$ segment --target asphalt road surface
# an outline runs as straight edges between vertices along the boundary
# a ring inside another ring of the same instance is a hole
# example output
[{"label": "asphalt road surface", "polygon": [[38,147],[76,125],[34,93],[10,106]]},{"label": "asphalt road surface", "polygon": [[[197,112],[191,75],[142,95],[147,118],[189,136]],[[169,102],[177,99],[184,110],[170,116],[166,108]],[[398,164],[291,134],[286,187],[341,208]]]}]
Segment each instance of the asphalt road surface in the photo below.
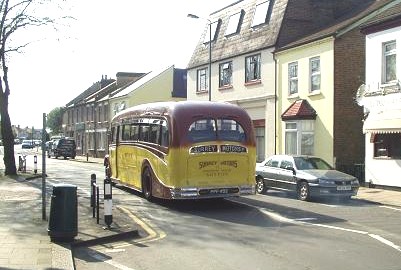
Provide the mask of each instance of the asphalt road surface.
[{"label": "asphalt road surface", "polygon": [[[374,269],[401,270],[401,209],[383,207],[379,205],[355,199],[346,202],[321,200],[312,202],[300,202],[292,194],[270,191],[265,195],[256,195],[233,199],[200,201],[158,201],[151,203],[145,200],[140,194],[122,189],[113,188],[113,205],[125,211],[139,226],[142,237],[134,241],[120,242],[74,250],[76,269],[113,269],[138,270],[151,269],[155,270],[200,269],[298,269],[323,269],[328,270],[349,269],[356,270]],[[47,159],[48,183],[68,182],[79,186],[81,195],[89,193],[90,174],[104,175],[104,167],[100,164],[83,163],[62,159]]]}]

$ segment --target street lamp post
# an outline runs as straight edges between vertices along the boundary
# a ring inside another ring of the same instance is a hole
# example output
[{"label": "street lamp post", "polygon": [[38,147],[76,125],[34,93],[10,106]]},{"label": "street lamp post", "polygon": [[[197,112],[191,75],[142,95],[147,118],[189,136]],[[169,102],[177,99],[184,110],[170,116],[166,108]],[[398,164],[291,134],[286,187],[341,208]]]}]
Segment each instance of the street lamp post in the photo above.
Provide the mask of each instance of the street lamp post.
[{"label": "street lamp post", "polygon": [[[211,52],[212,34],[212,23],[210,19],[204,19],[208,21],[209,27],[209,50],[208,69],[208,89],[208,96],[210,102],[211,100],[211,58],[212,50]],[[187,17],[197,19],[202,19],[198,16],[193,14],[188,14]]]}]

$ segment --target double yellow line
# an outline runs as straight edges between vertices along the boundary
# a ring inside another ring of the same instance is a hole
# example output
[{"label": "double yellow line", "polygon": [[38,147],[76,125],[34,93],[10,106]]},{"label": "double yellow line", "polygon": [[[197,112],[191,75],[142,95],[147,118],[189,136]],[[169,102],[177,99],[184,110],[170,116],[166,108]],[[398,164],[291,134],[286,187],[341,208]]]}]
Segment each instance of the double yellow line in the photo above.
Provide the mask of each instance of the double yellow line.
[{"label": "double yellow line", "polygon": [[[135,243],[146,243],[155,241],[160,240],[166,237],[166,233],[163,231],[155,227],[153,227],[148,223],[141,219],[137,216],[135,215],[129,210],[123,207],[119,206],[117,206],[117,210],[118,209],[125,213],[139,226],[149,235],[139,241],[135,241]],[[118,246],[119,248],[130,245],[131,244],[126,244]]]}]

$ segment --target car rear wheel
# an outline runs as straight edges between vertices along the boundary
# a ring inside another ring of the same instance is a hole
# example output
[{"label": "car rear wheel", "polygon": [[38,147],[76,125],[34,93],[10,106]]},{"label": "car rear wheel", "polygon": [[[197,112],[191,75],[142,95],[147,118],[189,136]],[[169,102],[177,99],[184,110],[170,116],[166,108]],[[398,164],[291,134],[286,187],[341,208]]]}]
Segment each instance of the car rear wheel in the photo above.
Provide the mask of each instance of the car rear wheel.
[{"label": "car rear wheel", "polygon": [[304,181],[303,181],[299,183],[297,192],[298,194],[298,199],[302,201],[306,201],[310,200],[310,191],[308,183]]},{"label": "car rear wheel", "polygon": [[259,194],[265,194],[267,190],[267,188],[264,183],[263,178],[259,177],[257,177],[256,180],[256,192]]}]

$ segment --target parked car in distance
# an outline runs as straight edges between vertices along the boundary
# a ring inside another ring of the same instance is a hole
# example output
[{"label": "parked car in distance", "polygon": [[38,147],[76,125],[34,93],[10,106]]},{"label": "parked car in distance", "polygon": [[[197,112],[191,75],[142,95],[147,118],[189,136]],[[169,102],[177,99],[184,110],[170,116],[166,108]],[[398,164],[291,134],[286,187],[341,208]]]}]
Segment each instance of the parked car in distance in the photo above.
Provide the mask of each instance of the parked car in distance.
[{"label": "parked car in distance", "polygon": [[32,140],[23,140],[21,145],[22,149],[30,149],[34,148],[34,143],[33,145]]},{"label": "parked car in distance", "polygon": [[325,161],[319,157],[298,155],[273,155],[262,162],[256,164],[256,189],[257,193],[262,194],[266,192],[269,188],[296,192],[298,199],[305,201],[309,200],[313,197],[332,196],[339,196],[347,199],[357,194],[359,187],[359,182],[357,178],[334,169]]},{"label": "parked car in distance", "polygon": [[53,157],[57,158],[61,156],[65,159],[70,158],[75,159],[76,155],[76,147],[75,140],[71,138],[64,138],[60,139],[57,139],[48,144],[49,147],[48,152],[48,156],[49,158],[53,156]]}]

